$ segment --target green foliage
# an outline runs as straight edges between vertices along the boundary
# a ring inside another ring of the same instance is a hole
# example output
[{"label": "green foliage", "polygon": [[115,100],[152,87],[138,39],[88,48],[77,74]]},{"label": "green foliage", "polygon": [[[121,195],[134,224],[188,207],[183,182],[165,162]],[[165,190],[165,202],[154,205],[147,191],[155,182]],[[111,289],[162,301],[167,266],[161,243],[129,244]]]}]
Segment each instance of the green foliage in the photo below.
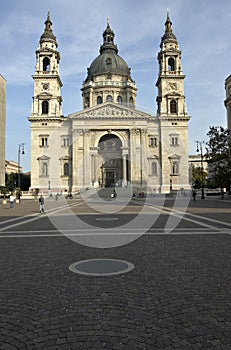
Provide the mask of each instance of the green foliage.
[{"label": "green foliage", "polygon": [[207,173],[203,168],[192,165],[192,177],[193,187],[196,189],[198,189],[202,187],[202,183],[204,187],[206,185],[205,182],[206,179],[208,174]]},{"label": "green foliage", "polygon": [[5,198],[9,191],[7,187],[5,186],[1,186],[0,188],[0,192],[3,197],[4,198]]},{"label": "green foliage", "polygon": [[[5,184],[6,182],[6,187],[8,190],[9,191],[14,191],[16,186],[18,185],[18,173],[9,173],[11,174],[6,174],[6,179]],[[30,175],[27,175],[23,173],[21,173],[20,176],[20,187],[22,191],[28,191],[30,186]]]},{"label": "green foliage", "polygon": [[207,145],[206,150],[207,151],[206,155],[211,175],[210,184],[214,187],[225,188],[230,191],[231,166],[231,154],[229,142],[229,130],[220,126],[218,127],[210,127],[208,134],[209,140],[206,145]]}]

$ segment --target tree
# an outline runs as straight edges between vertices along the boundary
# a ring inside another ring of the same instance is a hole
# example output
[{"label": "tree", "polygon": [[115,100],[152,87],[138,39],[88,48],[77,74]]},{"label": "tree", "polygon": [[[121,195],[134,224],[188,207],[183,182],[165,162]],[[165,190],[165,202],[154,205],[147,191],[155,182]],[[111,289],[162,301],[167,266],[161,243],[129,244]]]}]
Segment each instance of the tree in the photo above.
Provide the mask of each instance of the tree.
[{"label": "tree", "polygon": [[[7,187],[9,191],[13,191],[16,187],[17,184],[18,186],[18,173],[13,173],[13,172],[9,174],[6,174],[6,179],[5,184],[6,182],[6,187]],[[30,175],[29,175],[22,173],[20,175],[20,186],[22,191],[26,191],[29,189],[30,185]]]},{"label": "tree", "polygon": [[202,184],[205,185],[205,180],[207,177],[207,172],[199,166],[196,166],[192,165],[192,177],[193,187],[196,189],[198,189],[202,187]]},{"label": "tree", "polygon": [[225,129],[221,126],[217,127],[210,127],[208,134],[209,140],[206,145],[206,156],[209,167],[210,177],[210,182],[214,187],[218,187],[222,189],[225,188],[229,193],[230,191],[231,165],[231,154],[229,142],[229,130]]}]

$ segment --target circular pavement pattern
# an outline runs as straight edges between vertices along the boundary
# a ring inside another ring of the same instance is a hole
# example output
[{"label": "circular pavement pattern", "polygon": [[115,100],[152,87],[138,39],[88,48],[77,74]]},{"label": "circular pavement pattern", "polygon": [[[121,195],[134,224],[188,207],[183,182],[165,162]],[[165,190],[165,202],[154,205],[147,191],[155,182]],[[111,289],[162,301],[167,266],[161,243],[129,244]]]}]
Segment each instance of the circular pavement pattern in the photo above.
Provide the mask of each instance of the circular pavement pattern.
[{"label": "circular pavement pattern", "polygon": [[131,263],[123,260],[109,259],[92,259],[88,260],[85,260],[73,263],[69,266],[69,270],[75,273],[76,273],[93,276],[108,276],[120,274],[125,273],[131,271],[134,267],[135,266]]}]

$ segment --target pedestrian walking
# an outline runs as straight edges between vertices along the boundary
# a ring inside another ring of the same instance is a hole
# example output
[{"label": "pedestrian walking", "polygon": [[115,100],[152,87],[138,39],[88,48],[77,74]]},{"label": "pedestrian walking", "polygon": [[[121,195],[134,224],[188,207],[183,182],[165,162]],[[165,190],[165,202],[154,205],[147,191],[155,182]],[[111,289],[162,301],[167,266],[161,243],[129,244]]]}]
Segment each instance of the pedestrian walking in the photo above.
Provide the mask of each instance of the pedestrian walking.
[{"label": "pedestrian walking", "polygon": [[193,190],[193,199],[195,202],[196,198],[196,192],[197,191]]},{"label": "pedestrian walking", "polygon": [[10,205],[10,209],[13,209],[14,207],[15,198],[12,192],[9,198]]},{"label": "pedestrian walking", "polygon": [[40,209],[40,213],[44,212],[44,197],[41,195],[39,198]]}]

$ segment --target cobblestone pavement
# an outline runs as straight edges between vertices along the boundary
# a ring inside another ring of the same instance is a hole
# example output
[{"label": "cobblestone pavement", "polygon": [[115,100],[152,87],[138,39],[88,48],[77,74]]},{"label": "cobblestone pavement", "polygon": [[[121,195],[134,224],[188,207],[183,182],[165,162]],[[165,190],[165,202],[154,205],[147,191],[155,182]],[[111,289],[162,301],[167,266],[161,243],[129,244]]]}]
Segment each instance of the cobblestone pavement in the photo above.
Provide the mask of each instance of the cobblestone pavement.
[{"label": "cobblestone pavement", "polygon": [[[131,350],[138,349],[185,350],[212,349],[227,350],[231,349],[230,288],[230,235],[185,234],[177,235],[145,235],[130,244],[115,248],[107,249],[90,248],[75,243],[63,236],[39,237],[33,236],[20,238],[7,236],[3,238],[6,233],[2,232],[0,242],[1,247],[0,264],[1,277],[0,294],[0,350],[27,349],[63,350],[94,349],[116,349]],[[128,273],[109,277],[96,277],[80,275],[69,271],[69,265],[74,262],[94,258],[111,258],[126,260],[134,264],[135,268]],[[37,203],[28,205],[21,203],[14,215],[21,215],[20,210],[28,215],[37,215]],[[5,220],[14,216],[6,209],[1,208],[1,213]],[[40,220],[29,224],[31,230],[39,230]],[[8,215],[3,214],[4,209]]]}]

